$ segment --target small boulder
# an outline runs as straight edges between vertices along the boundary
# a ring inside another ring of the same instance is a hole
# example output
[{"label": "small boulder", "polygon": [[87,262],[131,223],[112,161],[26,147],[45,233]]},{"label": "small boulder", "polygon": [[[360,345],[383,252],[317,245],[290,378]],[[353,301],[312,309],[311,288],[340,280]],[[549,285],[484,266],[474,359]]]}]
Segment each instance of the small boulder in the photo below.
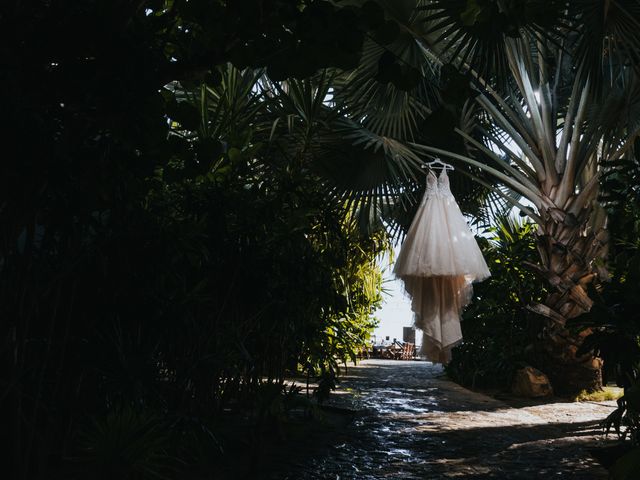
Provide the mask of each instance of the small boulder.
[{"label": "small boulder", "polygon": [[512,393],[518,396],[530,398],[534,398],[545,397],[553,395],[553,390],[547,376],[539,370],[529,366],[517,370],[512,387]]}]

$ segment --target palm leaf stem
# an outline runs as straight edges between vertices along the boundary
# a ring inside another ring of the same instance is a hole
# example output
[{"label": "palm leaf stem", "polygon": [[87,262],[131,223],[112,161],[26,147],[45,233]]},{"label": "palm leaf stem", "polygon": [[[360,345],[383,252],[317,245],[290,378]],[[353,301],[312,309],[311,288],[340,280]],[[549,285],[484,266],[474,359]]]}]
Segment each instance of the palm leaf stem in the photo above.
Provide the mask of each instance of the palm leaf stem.
[{"label": "palm leaf stem", "polygon": [[459,160],[463,162],[476,167],[491,174],[520,193],[531,201],[540,209],[544,200],[541,192],[537,189],[528,188],[507,175],[494,168],[463,155],[458,154],[445,150],[425,145],[411,144],[416,149],[432,153]]},{"label": "palm leaf stem", "polygon": [[542,218],[532,210],[524,205],[511,195],[508,194],[499,189],[482,179],[467,171],[461,170],[462,174],[470,178],[474,181],[482,185],[489,190],[503,198],[510,204],[527,214],[532,220],[538,224],[542,224]]},{"label": "palm leaf stem", "polygon": [[502,167],[508,170],[514,177],[522,182],[522,184],[533,190],[539,188],[529,178],[516,168],[506,162],[483,144],[456,127],[455,131],[468,141],[481,150],[490,158]]}]

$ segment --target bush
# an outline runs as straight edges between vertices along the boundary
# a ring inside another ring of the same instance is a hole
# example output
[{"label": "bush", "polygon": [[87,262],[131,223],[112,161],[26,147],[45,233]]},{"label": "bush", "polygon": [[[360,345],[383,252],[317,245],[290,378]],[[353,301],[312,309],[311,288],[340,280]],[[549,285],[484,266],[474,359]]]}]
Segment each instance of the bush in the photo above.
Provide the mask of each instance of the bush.
[{"label": "bush", "polygon": [[535,225],[510,218],[501,218],[497,227],[487,230],[491,238],[480,237],[478,240],[492,275],[488,280],[474,285],[473,301],[464,312],[462,325],[464,342],[453,350],[451,362],[446,366],[447,373],[456,381],[468,387],[506,387],[510,384],[515,370],[528,362],[529,348],[541,327],[541,321],[525,307],[533,302],[539,302],[545,295],[544,282],[527,269],[526,262],[535,262],[537,257],[534,234]]},{"label": "bush", "polygon": [[604,360],[603,374],[605,381],[613,381],[620,387],[624,387],[624,394],[618,401],[618,407],[605,421],[607,432],[614,430],[621,439],[627,439],[637,448],[621,459],[613,471],[614,478],[633,478],[623,472],[636,472],[640,461],[640,297],[637,292],[640,281],[640,191],[638,187],[640,180],[640,141],[636,141],[634,154],[609,165],[604,172],[601,188],[601,201],[607,212],[609,231],[611,236],[608,269],[610,274],[608,280],[593,287],[590,294],[595,303],[590,312],[573,320],[573,327],[577,329],[589,329],[590,333],[585,339],[580,351],[592,352]]},{"label": "bush", "polygon": [[[9,408],[3,411],[20,479],[84,468],[85,476],[129,478],[181,477],[180,473],[207,464],[207,457],[218,458],[230,445],[258,451],[258,445],[284,415],[285,376],[301,372],[323,379],[323,386],[332,386],[340,364],[354,359],[376,325],[372,315],[381,302],[381,275],[374,260],[388,245],[384,232],[359,230],[343,204],[305,162],[304,141],[295,142],[298,131],[291,132],[291,124],[313,134],[294,113],[269,110],[278,99],[266,98],[256,86],[261,73],[224,67],[219,71],[223,84],[206,99],[198,96],[206,85],[194,89],[166,88],[158,98],[178,120],[161,119],[155,143],[134,148],[115,134],[95,132],[95,155],[115,156],[112,166],[94,175],[105,175],[98,191],[80,181],[72,192],[67,182],[76,172],[60,163],[60,185],[48,184],[47,200],[22,229],[5,222],[0,253],[0,285],[5,355],[2,389]],[[292,121],[280,130],[270,128],[281,114]],[[239,442],[229,424],[251,433]],[[188,446],[195,443],[209,451],[196,456]],[[259,131],[256,125],[263,114],[270,129]],[[152,168],[133,169],[143,158]]]}]

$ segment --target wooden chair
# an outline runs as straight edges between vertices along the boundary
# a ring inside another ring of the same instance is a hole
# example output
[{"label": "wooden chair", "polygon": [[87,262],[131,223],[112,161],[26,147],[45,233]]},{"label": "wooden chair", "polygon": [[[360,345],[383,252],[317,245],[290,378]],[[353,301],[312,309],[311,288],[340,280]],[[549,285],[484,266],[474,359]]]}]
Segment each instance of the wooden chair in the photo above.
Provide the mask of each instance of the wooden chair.
[{"label": "wooden chair", "polygon": [[414,358],[415,354],[415,345],[412,343],[407,343],[409,342],[405,343],[404,343],[402,352],[401,357],[402,360],[411,360]]}]

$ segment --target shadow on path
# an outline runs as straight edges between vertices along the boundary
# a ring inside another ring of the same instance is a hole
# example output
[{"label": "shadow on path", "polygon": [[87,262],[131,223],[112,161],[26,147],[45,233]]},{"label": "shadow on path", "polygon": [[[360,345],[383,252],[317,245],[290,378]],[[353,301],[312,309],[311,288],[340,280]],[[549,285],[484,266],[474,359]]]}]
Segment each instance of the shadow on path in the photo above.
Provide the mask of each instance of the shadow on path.
[{"label": "shadow on path", "polygon": [[608,473],[589,456],[587,449],[604,442],[598,424],[614,407],[614,402],[586,403],[554,403],[516,408],[490,397],[465,389],[443,377],[442,368],[426,362],[410,362],[370,360],[349,369],[336,395],[332,396],[331,405],[356,412],[353,419],[338,443],[323,453],[270,477],[274,479],[427,479],[450,478],[479,479],[530,479],[545,475],[566,479],[606,479]]}]

